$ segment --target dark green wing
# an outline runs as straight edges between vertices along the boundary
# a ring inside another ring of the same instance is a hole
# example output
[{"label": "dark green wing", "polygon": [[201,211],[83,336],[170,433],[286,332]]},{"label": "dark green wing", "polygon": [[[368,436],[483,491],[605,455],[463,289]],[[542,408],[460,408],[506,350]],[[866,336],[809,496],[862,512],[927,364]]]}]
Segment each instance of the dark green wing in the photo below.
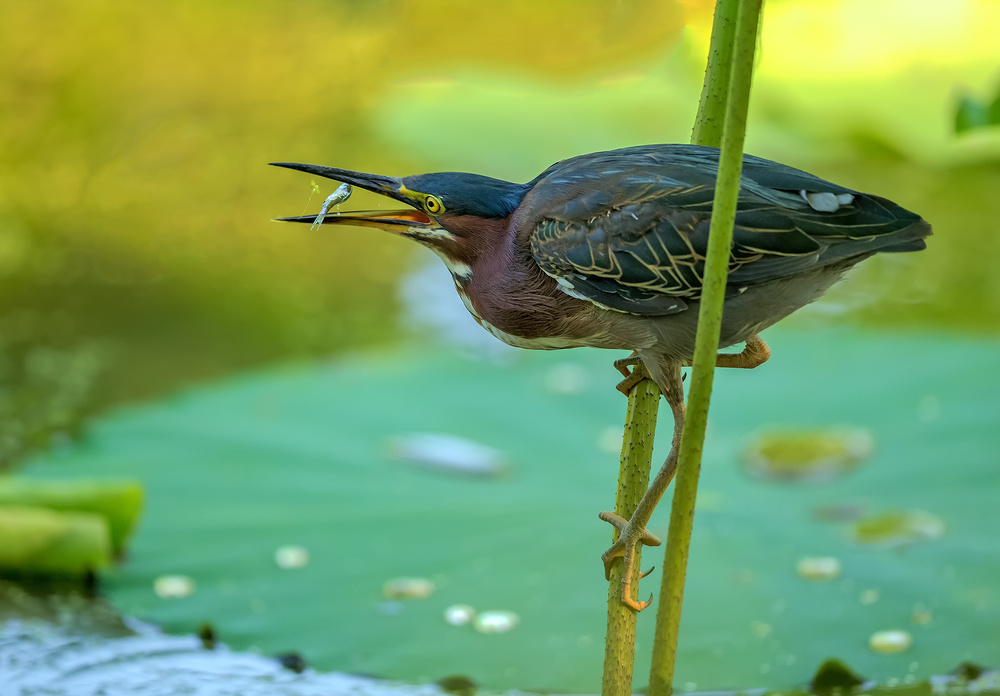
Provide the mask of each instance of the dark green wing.
[{"label": "dark green wing", "polygon": [[[712,148],[666,145],[641,147],[583,156],[556,164],[538,178],[524,202],[537,221],[529,238],[535,261],[570,294],[619,311],[656,316],[685,310],[687,301],[700,298],[719,151]],[[877,251],[906,251],[922,249],[931,228],[917,216],[889,201],[840,187],[798,170],[748,155],[745,159],[727,284],[730,292],[851,259],[859,260]]]}]

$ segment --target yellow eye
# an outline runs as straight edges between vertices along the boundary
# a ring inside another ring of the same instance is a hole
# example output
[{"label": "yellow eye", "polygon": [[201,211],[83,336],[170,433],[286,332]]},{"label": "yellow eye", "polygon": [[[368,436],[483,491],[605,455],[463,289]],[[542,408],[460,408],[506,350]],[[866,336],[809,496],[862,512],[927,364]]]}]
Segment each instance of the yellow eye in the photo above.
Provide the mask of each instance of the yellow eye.
[{"label": "yellow eye", "polygon": [[435,215],[440,213],[445,209],[440,199],[429,194],[424,201],[424,208],[427,213]]}]

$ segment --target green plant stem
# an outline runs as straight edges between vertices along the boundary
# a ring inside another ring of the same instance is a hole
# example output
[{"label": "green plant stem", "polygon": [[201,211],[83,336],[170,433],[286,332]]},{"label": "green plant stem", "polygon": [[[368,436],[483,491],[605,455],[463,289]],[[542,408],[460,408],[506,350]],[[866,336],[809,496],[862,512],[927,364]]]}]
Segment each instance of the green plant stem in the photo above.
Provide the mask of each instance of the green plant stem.
[{"label": "green plant stem", "polygon": [[719,147],[722,141],[724,121],[732,67],[739,0],[717,0],[714,17],[705,77],[697,115],[691,139],[692,144],[715,147]]},{"label": "green plant stem", "polygon": [[735,45],[709,239],[686,418],[681,439],[679,460],[666,545],[648,696],[667,696],[671,695],[687,564],[708,412],[721,327],[723,306],[742,165],[742,157],[754,56],[762,0],[744,0],[739,6],[735,35]]},{"label": "green plant stem", "polygon": [[[633,368],[646,377],[631,389],[629,394],[616,498],[614,512],[629,520],[647,489],[650,477],[653,445],[660,392],[658,387],[649,377],[642,363]],[[631,696],[632,690],[637,615],[621,601],[623,564],[616,563],[612,566],[608,595],[607,631],[604,668],[601,696]],[[636,558],[632,572],[632,589],[637,593],[640,576],[641,544],[636,549]],[[614,527],[612,543],[618,540],[621,531]]]}]

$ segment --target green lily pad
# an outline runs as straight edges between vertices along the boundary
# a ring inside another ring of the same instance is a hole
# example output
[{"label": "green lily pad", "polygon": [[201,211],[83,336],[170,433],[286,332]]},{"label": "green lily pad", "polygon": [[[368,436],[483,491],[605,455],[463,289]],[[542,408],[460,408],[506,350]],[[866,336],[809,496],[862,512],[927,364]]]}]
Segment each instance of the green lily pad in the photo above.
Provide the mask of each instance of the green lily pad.
[{"label": "green lily pad", "polygon": [[[278,368],[119,412],[98,423],[82,445],[34,459],[25,476],[136,476],[147,490],[147,511],[125,562],[103,577],[104,590],[122,611],[187,634],[209,622],[228,645],[271,653],[297,651],[318,669],[357,672],[410,681],[431,681],[462,673],[486,689],[599,690],[607,590],[600,558],[612,535],[596,513],[613,505],[618,461],[599,447],[609,427],[620,427],[626,410],[608,352],[521,353],[502,365],[414,349],[320,365]],[[680,690],[804,686],[824,660],[835,656],[867,679],[882,681],[941,675],[964,661],[994,664],[1000,651],[1000,537],[996,534],[1000,406],[997,340],[814,330],[769,332],[774,358],[759,369],[717,375],[685,599],[676,683]],[[842,422],[871,431],[879,448],[852,475],[803,488],[746,477],[740,462],[744,441],[763,427],[819,428]],[[925,510],[946,521],[947,535],[923,543],[894,547],[854,543],[846,525],[816,518],[814,510],[850,505],[876,510]],[[393,442],[415,433],[449,434],[501,452],[508,468],[504,477],[453,476],[393,459]],[[519,620],[505,633],[483,633],[445,620],[445,610],[467,604],[476,612],[512,612]],[[656,609],[640,614],[635,687],[646,684]],[[804,557],[834,557],[841,563],[838,577],[822,583],[800,577],[796,565]],[[571,361],[592,377],[572,394],[546,388],[546,376]],[[423,599],[386,599],[384,584],[402,577],[427,579],[435,590]],[[881,654],[868,647],[872,634],[905,629],[913,643],[904,653]],[[157,597],[153,581],[164,575],[188,575],[197,589],[187,597]],[[275,553],[289,545],[306,550],[309,562],[280,568]],[[649,525],[654,534],[666,536],[669,494]],[[662,408],[656,460],[666,455],[669,412]],[[661,566],[661,549],[646,549],[642,567]],[[654,576],[640,583],[642,593],[659,588]]]},{"label": "green lily pad", "polygon": [[945,521],[938,516],[922,510],[906,510],[885,512],[858,520],[853,526],[852,535],[859,543],[895,545],[922,540],[939,539],[945,532]]},{"label": "green lily pad", "polygon": [[754,475],[767,479],[819,482],[831,479],[851,471],[871,455],[874,443],[871,433],[862,429],[812,429],[769,430],[756,437],[745,450],[744,456],[747,470]]}]

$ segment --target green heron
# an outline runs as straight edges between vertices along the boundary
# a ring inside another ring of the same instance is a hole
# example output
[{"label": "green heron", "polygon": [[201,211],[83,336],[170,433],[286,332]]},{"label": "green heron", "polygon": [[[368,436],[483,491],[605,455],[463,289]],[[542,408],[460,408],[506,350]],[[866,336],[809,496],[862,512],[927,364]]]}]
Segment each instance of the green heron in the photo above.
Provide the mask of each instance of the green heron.
[{"label": "green heron", "polygon": [[[549,350],[584,346],[632,351],[631,356],[614,362],[625,378],[618,388],[625,392],[642,377],[629,366],[644,366],[667,400],[676,421],[671,451],[630,520],[605,512],[599,516],[620,529],[620,537],[602,556],[607,574],[616,558],[624,558],[623,602],[638,612],[650,603],[632,600],[630,578],[637,544],[660,544],[644,527],[675,473],[679,440],[685,416],[681,368],[692,360],[719,154],[717,149],[690,145],[649,145],[583,155],[556,163],[527,183],[519,184],[468,173],[433,173],[397,178],[310,164],[273,163],[389,196],[411,207],[401,211],[374,211],[327,215],[321,222],[379,228],[419,242],[438,254],[450,271],[463,302],[478,323],[502,341],[516,347]],[[742,352],[718,355],[719,367],[754,368],[767,360],[771,352],[758,333],[820,296],[853,265],[876,253],[924,250],[931,227],[917,215],[888,200],[835,185],[800,170],[752,156],[744,159],[719,347],[746,344]],[[281,219],[313,224],[315,215]]]}]

